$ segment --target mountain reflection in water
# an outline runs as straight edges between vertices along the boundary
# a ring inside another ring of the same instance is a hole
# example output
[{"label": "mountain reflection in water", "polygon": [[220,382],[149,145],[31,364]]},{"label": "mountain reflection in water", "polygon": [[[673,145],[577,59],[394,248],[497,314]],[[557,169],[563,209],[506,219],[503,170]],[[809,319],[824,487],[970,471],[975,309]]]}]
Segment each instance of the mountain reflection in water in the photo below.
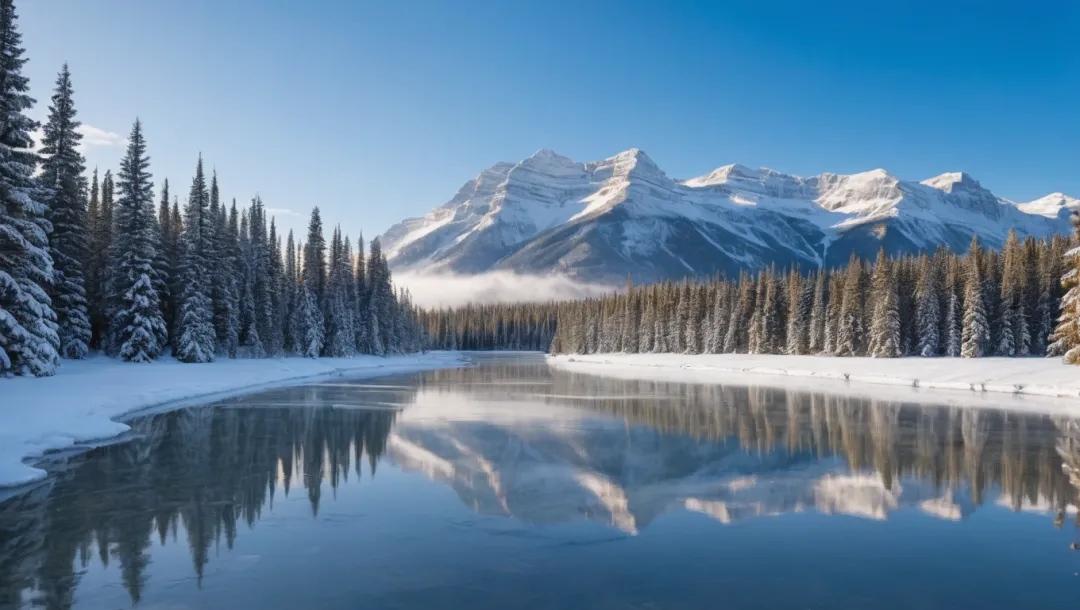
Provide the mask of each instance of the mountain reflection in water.
[{"label": "mountain reflection in water", "polygon": [[315,516],[340,487],[377,475],[381,461],[450,486],[466,506],[479,513],[507,515],[530,524],[551,524],[585,518],[634,535],[667,511],[694,511],[726,523],[754,517],[809,511],[882,519],[903,508],[947,520],[962,519],[988,504],[1048,513],[1057,527],[1073,520],[1080,491],[1080,423],[1071,418],[1001,411],[932,407],[767,388],[614,380],[549,370],[545,364],[496,363],[474,368],[428,372],[372,383],[337,382],[276,390],[133,420],[134,440],[47,462],[49,482],[0,503],[0,608],[35,604],[49,608],[71,608],[80,579],[91,562],[118,563],[122,582],[134,604],[141,599],[154,545],[187,544],[196,579],[200,580],[216,552],[226,552],[273,508],[276,494],[305,493]]}]

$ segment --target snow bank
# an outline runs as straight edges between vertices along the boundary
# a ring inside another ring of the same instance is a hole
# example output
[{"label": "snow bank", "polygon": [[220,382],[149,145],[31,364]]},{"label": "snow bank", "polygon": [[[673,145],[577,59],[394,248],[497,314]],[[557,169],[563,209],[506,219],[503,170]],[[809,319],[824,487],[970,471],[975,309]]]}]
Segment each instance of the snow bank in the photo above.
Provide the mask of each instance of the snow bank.
[{"label": "snow bank", "polygon": [[1059,359],[1037,358],[907,358],[889,359],[737,354],[706,355],[652,354],[599,354],[595,355],[549,356],[548,361],[551,365],[572,371],[631,379],[782,386],[797,389],[852,393],[888,400],[1032,410],[1080,414],[1080,368],[1062,364]]},{"label": "snow bank", "polygon": [[429,354],[389,357],[360,356],[347,359],[307,359],[303,358],[222,360],[206,364],[189,364],[167,359],[148,364],[132,364],[100,356],[81,361],[65,361],[55,377],[0,379],[0,487],[25,484],[45,477],[44,471],[24,464],[23,459],[38,456],[48,450],[64,449],[76,444],[104,440],[127,431],[129,426],[114,419],[153,407],[177,407],[187,404],[321,376],[377,376],[428,369],[461,366],[460,355],[443,352]]}]

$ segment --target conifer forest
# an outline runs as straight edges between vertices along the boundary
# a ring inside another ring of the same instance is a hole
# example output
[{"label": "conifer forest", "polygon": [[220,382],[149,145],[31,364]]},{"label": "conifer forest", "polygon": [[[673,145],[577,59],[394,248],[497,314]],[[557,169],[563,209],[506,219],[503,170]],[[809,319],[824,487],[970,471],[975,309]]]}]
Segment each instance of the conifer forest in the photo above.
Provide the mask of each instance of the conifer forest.
[{"label": "conifer forest", "polygon": [[170,353],[183,362],[207,362],[220,358],[284,356],[330,357],[415,352],[424,342],[408,294],[395,289],[377,237],[367,250],[362,237],[354,241],[335,226],[328,243],[318,208],[313,208],[306,236],[281,235],[258,196],[245,203],[223,200],[216,172],[205,173],[202,157],[193,162],[194,175],[182,206],[179,191],[164,178],[155,184],[142,123],[135,119],[119,168],[88,172],[81,154],[73,77],[66,64],[59,69],[38,149],[31,134],[40,126],[27,115],[36,102],[28,94],[29,80],[21,74],[26,60],[12,0],[0,1],[0,103],[5,109],[0,140],[0,375],[54,375],[62,359],[81,359],[95,349],[130,362],[148,362]]},{"label": "conifer forest", "polygon": [[421,312],[420,318],[432,346],[441,349],[549,349],[554,353],[728,353],[895,357],[1056,356],[1071,364],[1080,362],[1075,237],[1020,241],[1013,231],[1002,252],[981,247],[975,239],[964,255],[941,248],[930,254],[890,257],[882,250],[873,263],[853,257],[845,267],[830,270],[768,269],[738,277],[634,286],[628,281],[627,290],[600,298],[561,303],[493,305]]}]

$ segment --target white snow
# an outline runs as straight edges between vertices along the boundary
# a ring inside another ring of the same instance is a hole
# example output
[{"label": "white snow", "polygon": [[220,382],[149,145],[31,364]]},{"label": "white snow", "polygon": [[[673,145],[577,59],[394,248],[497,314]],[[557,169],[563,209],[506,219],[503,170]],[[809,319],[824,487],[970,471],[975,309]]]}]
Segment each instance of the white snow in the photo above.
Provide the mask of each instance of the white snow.
[{"label": "white snow", "polygon": [[168,358],[147,364],[134,364],[100,356],[80,361],[65,361],[56,376],[47,378],[20,377],[0,380],[0,487],[20,485],[44,478],[44,471],[23,463],[24,459],[39,456],[45,451],[63,449],[79,444],[105,440],[128,431],[128,426],[115,418],[152,408],[175,407],[267,387],[290,384],[301,380],[329,376],[366,377],[462,365],[460,356],[443,351],[423,355],[313,359],[301,358],[223,360],[205,364],[187,364]]},{"label": "white snow", "polygon": [[[797,260],[820,260],[809,241],[827,243],[855,227],[885,222],[917,246],[931,249],[958,234],[977,233],[986,245],[1001,246],[1009,229],[1014,227],[1022,238],[1071,231],[1060,209],[1080,209],[1080,200],[1056,193],[1028,203],[1016,203],[996,196],[969,175],[959,172],[946,173],[921,182],[901,179],[881,168],[849,175],[825,173],[805,178],[765,168],[753,169],[737,164],[723,166],[705,175],[685,180],[670,179],[643,151],[633,148],[601,161],[577,162],[545,149],[516,164],[499,163],[465,184],[454,198],[425,217],[406,220],[391,228],[382,238],[391,265],[399,269],[438,271],[454,267],[459,262],[472,272],[495,268],[508,256],[543,238],[551,228],[578,226],[617,209],[626,213],[620,223],[621,241],[611,244],[627,259],[647,256],[666,235],[656,233],[672,221],[690,220],[704,236],[716,230],[725,240],[707,239],[719,251],[737,259],[742,243],[763,248],[788,248]],[[550,264],[553,269],[574,264],[570,259]],[[567,230],[559,239],[575,239],[578,233]],[[729,238],[733,247],[716,247]]]},{"label": "white snow", "polygon": [[854,393],[885,399],[914,402],[1080,414],[1080,368],[1063,364],[1057,358],[907,358],[887,359],[808,356],[728,354],[712,355],[641,354],[551,355],[548,364],[571,371],[630,379],[643,379],[745,385],[750,384],[812,389],[836,393]]}]

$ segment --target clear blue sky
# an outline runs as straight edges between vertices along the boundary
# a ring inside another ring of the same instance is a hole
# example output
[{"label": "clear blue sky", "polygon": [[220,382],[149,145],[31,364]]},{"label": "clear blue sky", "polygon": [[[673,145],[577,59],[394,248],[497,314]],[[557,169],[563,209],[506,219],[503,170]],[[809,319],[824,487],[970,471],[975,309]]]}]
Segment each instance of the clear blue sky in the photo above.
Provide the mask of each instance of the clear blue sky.
[{"label": "clear blue sky", "polygon": [[[418,215],[450,198],[463,182],[498,160],[518,160],[545,146],[581,161],[602,158],[633,146],[646,150],[671,176],[690,177],[734,161],[804,175],[827,171],[848,173],[883,167],[903,178],[922,179],[947,171],[968,171],[1001,196],[1026,201],[1056,190],[1080,196],[1080,9],[1073,0],[969,1],[940,0],[663,2],[546,0],[525,2],[289,0],[17,0],[38,116],[43,117],[56,73],[64,60],[70,63],[82,122],[126,136],[136,115],[144,120],[156,183],[165,177],[186,196],[198,152],[219,171],[224,194],[246,201],[258,190],[269,208],[293,210],[306,216],[285,219],[288,227],[303,228],[309,208],[318,203],[326,221],[369,236],[408,215]],[[116,168],[120,146],[95,146],[86,151],[91,165]]]}]

